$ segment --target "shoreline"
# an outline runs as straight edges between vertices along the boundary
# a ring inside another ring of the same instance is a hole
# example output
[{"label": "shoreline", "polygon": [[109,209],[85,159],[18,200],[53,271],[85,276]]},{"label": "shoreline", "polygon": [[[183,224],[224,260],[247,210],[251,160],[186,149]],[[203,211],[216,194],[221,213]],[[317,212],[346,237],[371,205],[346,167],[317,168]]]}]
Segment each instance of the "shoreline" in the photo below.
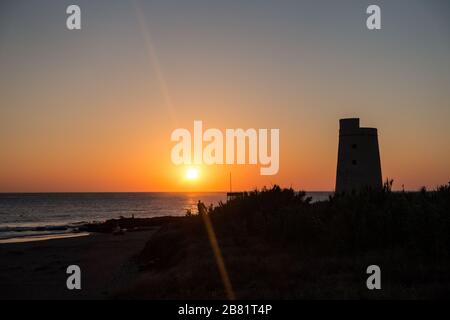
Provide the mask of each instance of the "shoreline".
[{"label": "shoreline", "polygon": [[63,239],[82,237],[91,235],[91,233],[85,232],[69,232],[67,233],[38,235],[30,236],[21,236],[8,238],[0,239],[0,245],[3,244],[12,244],[23,243],[43,241]]},{"label": "shoreline", "polygon": [[99,222],[79,222],[66,225],[43,226],[29,227],[3,227],[4,233],[9,233],[9,236],[2,236],[2,232],[0,232],[0,244],[21,243],[62,239],[84,236],[87,236],[93,233],[112,233],[118,225],[123,232],[129,232],[142,231],[182,217],[183,216],[157,216],[159,217],[141,218],[131,218],[121,217],[117,219],[110,219]]}]

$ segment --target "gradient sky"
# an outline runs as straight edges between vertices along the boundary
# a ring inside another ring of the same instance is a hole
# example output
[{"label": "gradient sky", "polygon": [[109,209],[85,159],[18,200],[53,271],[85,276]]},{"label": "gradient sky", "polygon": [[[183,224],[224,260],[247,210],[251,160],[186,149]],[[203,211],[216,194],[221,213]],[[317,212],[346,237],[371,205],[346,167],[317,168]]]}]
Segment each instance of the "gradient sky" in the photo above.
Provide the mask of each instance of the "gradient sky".
[{"label": "gradient sky", "polygon": [[[336,170],[338,133],[338,119],[346,117],[359,117],[363,126],[378,127],[383,176],[395,179],[394,187],[414,190],[423,185],[430,187],[450,182],[450,4],[449,0],[329,1],[318,0],[302,1],[169,0],[147,1],[84,0],[58,1],[2,0],[0,4],[0,192],[71,191],[215,191],[228,189],[228,173],[232,170],[234,189],[246,189],[275,183],[310,190],[334,190]],[[202,168],[200,181],[188,182],[183,179],[184,168],[173,166],[170,160],[170,132],[179,127],[192,128],[193,120],[203,120],[205,127],[224,128],[280,128],[280,170],[277,176],[259,176],[259,166],[216,166]],[[369,4],[378,4],[382,9],[382,31],[367,31],[365,10]],[[82,31],[67,31],[65,8],[70,4],[78,4],[82,10]]]}]

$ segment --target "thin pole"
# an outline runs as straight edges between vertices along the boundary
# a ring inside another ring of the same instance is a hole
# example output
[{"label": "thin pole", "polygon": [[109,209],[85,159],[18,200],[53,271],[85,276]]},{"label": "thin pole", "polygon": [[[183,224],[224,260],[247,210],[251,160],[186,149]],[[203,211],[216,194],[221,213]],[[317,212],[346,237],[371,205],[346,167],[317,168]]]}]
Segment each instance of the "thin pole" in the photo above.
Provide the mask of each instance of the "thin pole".
[{"label": "thin pole", "polygon": [[232,191],[232,185],[231,172],[229,174],[230,188],[230,194]]}]

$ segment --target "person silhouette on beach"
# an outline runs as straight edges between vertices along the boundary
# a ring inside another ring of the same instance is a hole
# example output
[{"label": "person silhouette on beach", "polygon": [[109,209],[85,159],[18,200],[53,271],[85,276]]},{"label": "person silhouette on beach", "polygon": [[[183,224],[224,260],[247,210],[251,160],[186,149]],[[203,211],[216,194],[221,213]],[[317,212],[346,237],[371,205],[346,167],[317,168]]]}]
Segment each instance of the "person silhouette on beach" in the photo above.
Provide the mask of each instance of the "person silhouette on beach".
[{"label": "person silhouette on beach", "polygon": [[207,210],[205,204],[199,200],[198,201],[197,206],[199,215],[203,215],[207,213]]}]

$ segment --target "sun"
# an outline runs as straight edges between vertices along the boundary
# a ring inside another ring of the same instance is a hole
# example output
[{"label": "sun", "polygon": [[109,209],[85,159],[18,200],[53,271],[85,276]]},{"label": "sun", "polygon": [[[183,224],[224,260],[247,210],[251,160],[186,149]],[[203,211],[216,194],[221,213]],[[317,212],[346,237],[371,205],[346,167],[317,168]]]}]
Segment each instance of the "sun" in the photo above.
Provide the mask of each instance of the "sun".
[{"label": "sun", "polygon": [[188,168],[186,172],[186,179],[190,180],[194,180],[198,179],[199,175],[199,170],[196,168]]}]

